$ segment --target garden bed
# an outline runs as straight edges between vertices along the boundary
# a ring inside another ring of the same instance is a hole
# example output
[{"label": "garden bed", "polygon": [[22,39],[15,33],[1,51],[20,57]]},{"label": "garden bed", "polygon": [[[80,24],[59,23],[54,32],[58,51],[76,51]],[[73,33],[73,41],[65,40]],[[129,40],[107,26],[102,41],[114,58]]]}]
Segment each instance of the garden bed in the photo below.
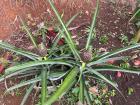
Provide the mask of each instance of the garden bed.
[{"label": "garden bed", "polygon": [[[115,4],[107,2],[101,2],[100,4],[100,8],[99,15],[97,19],[97,38],[93,43],[93,47],[97,50],[111,51],[115,49],[127,46],[128,42],[130,42],[131,38],[133,38],[137,30],[132,22],[130,25],[129,21],[131,17],[133,12],[130,7],[125,5],[119,4]],[[140,103],[139,92],[140,94],[140,84],[139,75],[129,74],[125,73],[121,73],[118,77],[117,72],[111,73],[113,72],[106,72],[103,74],[105,74],[109,77],[113,78],[113,80],[117,82],[119,86],[120,91],[123,93],[127,101],[116,91],[114,97],[110,97],[110,105],[139,105]],[[87,11],[84,15],[80,15],[73,23],[70,27],[75,27],[76,25],[76,28],[72,29],[71,32],[72,32],[74,36],[76,36],[79,41],[79,49],[82,49],[85,44],[85,37],[84,39],[85,32],[78,31],[80,30],[84,30],[87,25],[88,27],[91,17]],[[10,95],[7,95],[3,97],[3,95],[5,88],[5,84],[1,82],[0,90],[1,88],[0,99],[0,103],[2,103],[2,105],[19,105],[23,97],[23,95],[25,91],[24,87],[18,92],[21,94],[16,94],[15,90],[14,96]],[[17,35],[12,36],[7,40],[6,41],[15,46],[28,50],[32,49],[32,44],[31,46],[30,40],[24,32],[20,31]],[[33,93],[32,93],[26,105],[35,105],[34,100],[35,100],[34,95]],[[136,53],[131,52],[127,52],[122,55],[130,55],[131,57]],[[134,66],[134,62],[132,60],[129,65]],[[31,30],[35,31],[35,27]],[[140,59],[139,54],[137,58],[138,59]],[[8,81],[9,85],[12,82]],[[126,39],[122,40],[124,36],[125,38]],[[82,22],[87,24],[81,24]],[[139,64],[137,68],[140,68]],[[79,32],[81,34],[78,36]],[[15,85],[17,81],[18,80],[16,80]],[[113,88],[109,88],[110,90]],[[88,8],[87,6],[85,9]]]}]

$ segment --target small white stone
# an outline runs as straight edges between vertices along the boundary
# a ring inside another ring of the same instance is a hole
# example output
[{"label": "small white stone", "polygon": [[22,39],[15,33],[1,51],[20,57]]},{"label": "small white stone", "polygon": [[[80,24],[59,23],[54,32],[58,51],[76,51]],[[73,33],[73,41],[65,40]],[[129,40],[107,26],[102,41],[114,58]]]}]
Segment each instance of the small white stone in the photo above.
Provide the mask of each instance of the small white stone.
[{"label": "small white stone", "polygon": [[85,11],[86,14],[89,15],[89,11]]},{"label": "small white stone", "polygon": [[45,24],[46,23],[42,22],[36,26],[39,28],[39,29],[44,28]]}]

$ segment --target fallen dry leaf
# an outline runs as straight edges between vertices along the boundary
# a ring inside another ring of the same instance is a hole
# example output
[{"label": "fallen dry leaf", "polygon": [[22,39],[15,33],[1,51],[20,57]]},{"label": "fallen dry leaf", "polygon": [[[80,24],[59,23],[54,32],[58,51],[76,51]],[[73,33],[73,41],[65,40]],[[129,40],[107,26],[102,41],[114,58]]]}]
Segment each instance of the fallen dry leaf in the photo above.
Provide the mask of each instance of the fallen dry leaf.
[{"label": "fallen dry leaf", "polygon": [[98,95],[98,91],[99,93],[98,88],[97,86],[92,86],[94,87],[90,87],[89,90],[90,92],[96,95]]},{"label": "fallen dry leaf", "polygon": [[[54,29],[53,28],[53,27],[49,27],[51,28],[48,28],[47,37],[47,41],[48,39],[50,43],[53,43],[54,40],[57,35],[57,31],[56,33]],[[61,38],[58,42],[58,44],[59,46],[64,45],[65,41],[64,42],[64,38]]]},{"label": "fallen dry leaf", "polygon": [[138,60],[134,60],[133,64],[134,62],[134,66],[140,66],[140,59],[136,59]]},{"label": "fallen dry leaf", "polygon": [[110,105],[113,105],[113,103],[111,99],[109,99],[109,101]]},{"label": "fallen dry leaf", "polygon": [[122,75],[122,74],[119,70],[116,75],[119,79]]},{"label": "fallen dry leaf", "polygon": [[99,48],[99,52],[107,52],[107,49],[105,48],[101,48],[103,47]]},{"label": "fallen dry leaf", "polygon": [[138,56],[139,55],[135,54],[131,57],[131,60],[138,58]]},{"label": "fallen dry leaf", "polygon": [[108,92],[108,88],[106,87],[103,89],[102,90],[103,94],[106,94]]},{"label": "fallen dry leaf", "polygon": [[50,31],[54,31],[54,28],[52,27],[48,27],[47,30]]},{"label": "fallen dry leaf", "polygon": [[115,60],[110,60],[106,62],[109,64],[114,64],[115,62]]}]

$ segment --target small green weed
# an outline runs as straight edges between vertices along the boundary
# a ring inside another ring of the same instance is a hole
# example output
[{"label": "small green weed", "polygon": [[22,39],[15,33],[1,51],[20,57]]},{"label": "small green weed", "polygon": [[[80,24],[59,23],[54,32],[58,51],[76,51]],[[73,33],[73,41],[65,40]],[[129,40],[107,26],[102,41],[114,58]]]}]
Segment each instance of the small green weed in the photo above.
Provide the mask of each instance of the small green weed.
[{"label": "small green weed", "polygon": [[132,95],[134,93],[134,89],[129,87],[128,90],[128,95]]},{"label": "small green weed", "polygon": [[127,62],[123,62],[125,63],[122,63],[119,65],[123,68],[129,68],[130,66],[131,65]]},{"label": "small green weed", "polygon": [[18,96],[20,96],[22,94],[19,89],[16,89],[15,91],[15,95]]},{"label": "small green weed", "polygon": [[122,43],[125,44],[129,44],[129,41],[127,36],[123,34],[119,37],[119,38]]},{"label": "small green weed", "polygon": [[107,35],[104,35],[99,38],[99,42],[102,44],[107,44],[109,39]]}]

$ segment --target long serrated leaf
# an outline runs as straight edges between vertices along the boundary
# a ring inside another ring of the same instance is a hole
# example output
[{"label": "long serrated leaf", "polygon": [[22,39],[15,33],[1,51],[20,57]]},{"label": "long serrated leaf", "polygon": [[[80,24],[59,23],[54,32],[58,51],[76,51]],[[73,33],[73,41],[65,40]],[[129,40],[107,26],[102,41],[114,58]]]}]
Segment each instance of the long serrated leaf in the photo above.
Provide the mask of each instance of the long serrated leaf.
[{"label": "long serrated leaf", "polygon": [[[12,91],[12,90],[23,87],[24,86],[38,82],[42,81],[41,80],[41,76],[38,76],[38,77],[28,80],[13,86],[9,88],[7,88],[9,89],[5,91],[7,92]],[[58,80],[65,76],[67,72],[56,72],[54,73],[50,73],[48,79],[50,80],[54,80],[52,81]],[[3,81],[5,79],[3,76]]]},{"label": "long serrated leaf", "polygon": [[85,86],[84,88],[85,84],[84,86],[85,82],[84,84],[85,81],[83,75],[82,75],[80,79],[80,86],[79,99],[83,105],[84,103],[84,90]]},{"label": "long serrated leaf", "polygon": [[[49,80],[54,81],[58,80],[64,77],[67,73],[68,72],[57,72],[53,73],[50,73],[50,74],[48,78]],[[19,83],[17,87],[16,84],[13,88],[12,86],[11,89],[14,89],[19,88],[28,84],[32,84],[30,83],[41,81],[41,80],[40,76],[39,79],[31,80],[23,82],[22,85],[20,84]],[[4,75],[0,77],[0,82],[4,81],[6,79],[14,76],[19,74],[21,71],[19,71],[17,72],[6,76]],[[28,70],[29,70],[29,69],[28,68]],[[9,89],[10,89],[11,88],[9,88]]]},{"label": "long serrated leaf", "polygon": [[131,68],[127,69],[115,66],[110,66],[106,67],[108,66],[104,66],[102,67],[94,68],[95,71],[113,71],[111,72],[118,71],[128,73],[140,74],[140,70],[138,69]]},{"label": "long serrated leaf", "polygon": [[6,73],[0,77],[0,82],[4,80],[5,79],[15,76],[16,76],[25,71],[34,70],[34,71],[38,68],[31,67],[33,68],[29,68],[23,69],[21,70],[16,72]]},{"label": "long serrated leaf", "polygon": [[[75,47],[74,49],[70,42],[66,37],[65,35],[60,28],[58,28],[61,34],[64,36],[65,40],[69,46],[71,50],[73,53],[73,55],[77,55],[78,54],[80,60],[81,60],[80,55],[79,55],[77,50],[75,50]],[[78,60],[77,57],[76,58],[75,56],[76,60]]]},{"label": "long serrated leaf", "polygon": [[13,86],[7,89],[6,92],[8,92],[21,87],[31,84],[35,83],[39,81],[41,81],[41,77],[40,76],[35,78],[34,78],[23,82]]},{"label": "long serrated leaf", "polygon": [[73,19],[77,19],[76,18],[79,14],[80,13],[76,13],[76,14],[72,16],[66,24],[66,28],[67,27],[75,20]]},{"label": "long serrated leaf", "polygon": [[76,59],[81,59],[79,53],[77,51],[75,44],[72,39],[71,35],[69,31],[62,20],[60,16],[53,3],[52,4],[52,0],[47,0],[49,3],[52,9],[57,17],[63,28],[66,34],[66,35],[65,39],[66,37],[69,42],[69,44],[68,44],[74,55]]},{"label": "long serrated leaf", "polygon": [[114,83],[108,79],[103,75],[97,71],[93,70],[95,69],[87,68],[87,71],[90,73],[94,74],[102,79],[114,87],[117,88],[119,86],[115,83]]},{"label": "long serrated leaf", "polygon": [[[52,53],[52,52],[55,48],[60,39],[61,39],[62,35],[59,33],[58,33],[54,41],[52,42],[54,42],[50,50],[50,53]],[[67,28],[78,15],[80,13],[78,13],[73,16],[71,18],[66,24],[66,26]],[[50,55],[50,54],[49,53],[49,55]]]},{"label": "long serrated leaf", "polygon": [[108,79],[103,75],[97,71],[95,71],[95,70],[91,68],[87,68],[87,71],[88,69],[89,73],[92,73],[99,77],[103,80],[105,81],[115,88],[122,96],[125,100],[126,100],[126,99],[122,93],[118,88],[118,85],[115,83],[114,83]]},{"label": "long serrated leaf", "polygon": [[84,90],[85,88],[84,93],[85,91],[85,97],[87,101],[88,105],[93,105],[90,97],[88,89],[86,85],[87,84],[84,84],[85,86]]},{"label": "long serrated leaf", "polygon": [[139,13],[140,15],[140,9],[138,9],[133,15],[129,21],[129,22],[133,20]]},{"label": "long serrated leaf", "polygon": [[49,78],[48,76],[49,80],[53,81],[58,80],[65,76],[68,72],[53,72],[55,73],[50,73]]},{"label": "long serrated leaf", "polygon": [[26,92],[26,94],[24,96],[20,105],[25,105],[26,102],[29,96],[33,89],[35,85],[36,84],[32,84],[28,89]]},{"label": "long serrated leaf", "polygon": [[74,67],[71,71],[67,76],[64,81],[58,89],[59,90],[55,90],[57,91],[48,99],[44,105],[50,105],[56,101],[60,96],[64,95],[65,92],[70,89],[70,87],[74,86],[73,85],[73,81],[74,83],[76,81],[76,77],[78,73],[79,72],[77,67]]},{"label": "long serrated leaf", "polygon": [[10,75],[8,74],[14,73],[21,70],[26,68],[38,66],[45,65],[50,65],[51,64],[52,65],[57,64],[71,66],[69,67],[73,66],[71,64],[66,62],[67,61],[57,60],[46,60],[42,61],[31,61],[21,64],[15,65],[17,66],[10,67],[5,70],[5,74]]},{"label": "long serrated leaf", "polygon": [[88,50],[90,45],[93,38],[93,31],[95,27],[96,19],[98,14],[99,6],[99,0],[97,0],[95,12],[92,19],[92,24],[91,25],[89,34],[87,40],[86,46],[86,50]]},{"label": "long serrated leaf", "polygon": [[0,47],[7,50],[12,51],[16,53],[29,58],[33,60],[37,60],[40,56],[34,53],[33,53],[19,49],[14,46],[11,45],[7,43],[2,41],[1,39],[0,42]]},{"label": "long serrated leaf", "polygon": [[103,60],[110,57],[118,54],[132,49],[140,47],[140,44],[136,44],[134,45],[133,45],[122,48],[116,50],[108,53],[104,55],[100,56],[99,56],[98,60]]},{"label": "long serrated leaf", "polygon": [[36,42],[32,34],[27,26],[21,18],[20,19],[20,20],[24,29],[27,33],[27,34],[30,38],[32,43],[33,43],[33,44],[36,49],[38,47]]},{"label": "long serrated leaf", "polygon": [[46,97],[48,93],[47,90],[47,71],[44,67],[41,72],[41,87],[42,85],[41,92],[41,104],[44,105],[45,101],[46,101]]},{"label": "long serrated leaf", "polygon": [[122,60],[129,57],[127,56],[121,56],[119,57],[115,57],[109,58],[102,60],[95,60],[94,62],[94,60],[88,63],[87,64],[88,68],[89,67],[93,65],[101,64],[107,62],[111,60],[115,61],[120,60]]}]

